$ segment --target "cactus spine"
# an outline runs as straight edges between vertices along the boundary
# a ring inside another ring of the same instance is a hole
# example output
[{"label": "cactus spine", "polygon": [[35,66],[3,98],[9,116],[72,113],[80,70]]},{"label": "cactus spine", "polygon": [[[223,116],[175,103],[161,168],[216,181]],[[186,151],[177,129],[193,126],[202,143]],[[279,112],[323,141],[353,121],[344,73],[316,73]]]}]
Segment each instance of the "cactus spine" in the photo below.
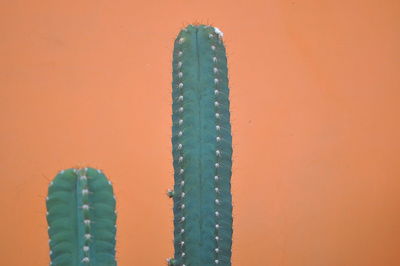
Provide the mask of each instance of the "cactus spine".
[{"label": "cactus spine", "polygon": [[116,265],[115,256],[115,241],[116,227],[115,200],[111,183],[101,171],[91,168],[84,168],[80,169],[71,169],[60,171],[50,184],[48,190],[48,196],[46,199],[48,228],[50,251],[51,266],[112,266]]},{"label": "cactus spine", "polygon": [[172,117],[173,123],[172,132],[174,178],[174,190],[167,193],[174,200],[174,258],[168,259],[168,265],[193,266],[220,265],[231,265],[232,227],[232,200],[231,193],[232,143],[229,108],[229,95],[226,54],[222,39],[222,33],[216,28],[204,25],[189,25],[180,32],[175,41],[173,55],[173,80],[172,85],[173,111]]}]

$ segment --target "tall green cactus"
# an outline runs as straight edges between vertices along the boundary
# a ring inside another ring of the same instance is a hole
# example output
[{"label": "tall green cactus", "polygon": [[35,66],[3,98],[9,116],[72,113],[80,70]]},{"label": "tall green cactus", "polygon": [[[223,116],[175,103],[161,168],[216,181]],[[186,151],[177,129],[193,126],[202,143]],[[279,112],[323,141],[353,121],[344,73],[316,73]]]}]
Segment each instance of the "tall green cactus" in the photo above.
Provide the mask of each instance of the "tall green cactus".
[{"label": "tall green cactus", "polygon": [[70,169],[61,171],[50,184],[48,190],[48,196],[46,199],[48,228],[51,261],[49,265],[56,266],[113,266],[117,265],[115,259],[115,241],[116,227],[115,200],[111,183],[101,171],[91,168],[84,168],[80,169]]},{"label": "tall green cactus", "polygon": [[173,55],[173,81],[172,85],[173,111],[172,118],[173,122],[172,133],[174,177],[174,191],[168,191],[174,202],[174,258],[167,260],[169,265],[190,266],[224,265],[231,265],[232,227],[232,198],[231,193],[232,143],[229,108],[229,95],[226,54],[222,39],[222,32],[216,28],[204,25],[189,25],[180,32],[175,41]]}]

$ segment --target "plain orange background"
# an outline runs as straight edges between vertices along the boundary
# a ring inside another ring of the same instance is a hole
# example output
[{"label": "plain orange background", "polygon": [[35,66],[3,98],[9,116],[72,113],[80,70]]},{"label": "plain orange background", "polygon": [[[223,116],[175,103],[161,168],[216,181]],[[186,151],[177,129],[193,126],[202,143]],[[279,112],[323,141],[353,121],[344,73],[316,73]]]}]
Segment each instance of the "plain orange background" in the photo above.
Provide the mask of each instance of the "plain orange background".
[{"label": "plain orange background", "polygon": [[400,107],[400,31],[400,1],[324,1],[318,0],[292,1],[189,1],[20,1],[1,1],[0,12],[0,166],[1,237],[0,246],[1,264],[9,266],[48,266],[49,256],[45,203],[48,183],[59,170],[79,166],[90,166],[102,169],[113,182],[118,206],[117,258],[120,265],[164,265],[165,259],[173,254],[172,202],[164,192],[173,185],[171,145],[171,63],[174,38],[182,27],[192,22],[209,23],[223,30],[228,56],[231,94],[232,131],[234,148],[232,185],[234,208],[233,266],[400,266]]}]

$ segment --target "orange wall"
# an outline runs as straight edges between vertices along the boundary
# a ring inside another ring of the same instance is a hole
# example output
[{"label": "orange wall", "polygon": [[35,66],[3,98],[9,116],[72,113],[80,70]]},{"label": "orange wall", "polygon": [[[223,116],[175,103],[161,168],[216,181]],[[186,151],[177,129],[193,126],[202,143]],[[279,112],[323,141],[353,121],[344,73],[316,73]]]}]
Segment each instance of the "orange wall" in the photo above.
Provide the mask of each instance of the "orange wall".
[{"label": "orange wall", "polygon": [[212,23],[224,32],[229,61],[234,157],[233,176],[234,224],[233,266],[400,266],[400,126],[399,122],[400,66],[399,1],[323,1],[317,0],[295,1],[189,1],[13,1],[0,3],[0,178],[0,200],[3,210],[0,221],[3,230],[0,245],[2,265],[13,266],[27,265],[40,266],[49,263],[45,209],[45,198],[49,181],[59,170],[77,166],[89,166],[101,168],[114,183],[118,207],[117,245],[119,265],[161,265],[173,252],[172,201],[165,196],[165,190],[173,185],[171,145],[171,64],[173,41],[181,27],[192,22]]}]

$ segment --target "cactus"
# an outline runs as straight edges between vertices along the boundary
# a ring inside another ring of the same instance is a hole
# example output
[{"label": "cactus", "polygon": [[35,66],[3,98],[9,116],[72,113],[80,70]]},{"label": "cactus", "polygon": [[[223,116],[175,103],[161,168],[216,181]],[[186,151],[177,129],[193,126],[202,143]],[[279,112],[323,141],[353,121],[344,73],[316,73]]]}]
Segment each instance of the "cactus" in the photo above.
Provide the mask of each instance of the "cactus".
[{"label": "cactus", "polygon": [[167,259],[168,265],[191,266],[224,265],[231,265],[232,227],[232,198],[231,193],[232,143],[229,108],[229,95],[226,54],[222,39],[222,32],[213,27],[205,25],[189,25],[179,33],[174,43],[173,60],[172,121],[173,119],[172,134],[174,177],[174,189],[167,194],[173,198],[174,226],[174,258]]},{"label": "cactus", "polygon": [[115,200],[111,183],[101,171],[91,168],[82,168],[80,169],[71,169],[60,171],[59,173],[50,184],[48,190],[48,196],[46,199],[48,230],[50,250],[50,265],[55,266],[112,266],[116,265],[115,256],[115,243],[116,225]]}]

